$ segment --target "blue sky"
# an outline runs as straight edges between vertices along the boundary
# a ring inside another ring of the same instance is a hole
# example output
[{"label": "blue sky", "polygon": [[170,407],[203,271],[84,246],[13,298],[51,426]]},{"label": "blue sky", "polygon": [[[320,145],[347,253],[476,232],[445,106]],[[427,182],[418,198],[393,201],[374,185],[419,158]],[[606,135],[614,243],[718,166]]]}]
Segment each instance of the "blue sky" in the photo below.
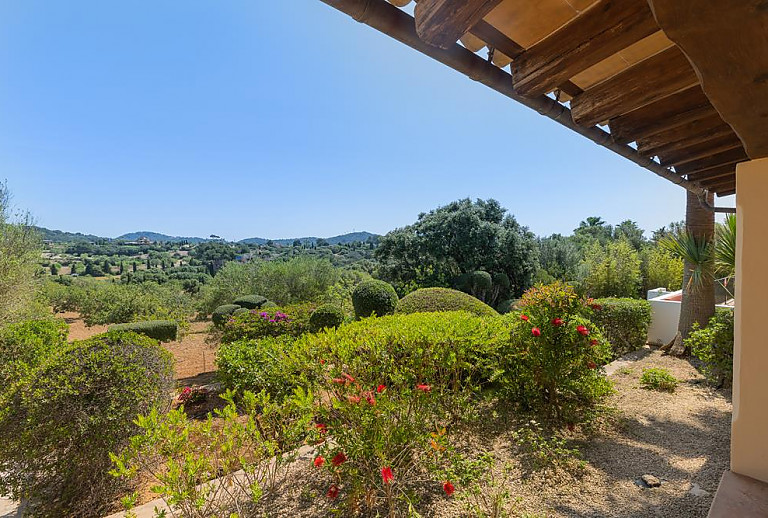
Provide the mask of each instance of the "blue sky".
[{"label": "blue sky", "polygon": [[360,229],[381,233],[413,222],[417,214],[459,198],[496,198],[536,234],[569,233],[585,217],[598,214],[611,223],[631,218],[649,231],[684,216],[684,191],[525,108],[332,9],[317,0],[264,1],[258,0],[135,2],[6,0],[0,3],[0,177],[6,179],[18,206],[30,210],[41,226],[113,237],[134,230],[151,230],[177,235],[220,235],[226,238],[328,236]]}]

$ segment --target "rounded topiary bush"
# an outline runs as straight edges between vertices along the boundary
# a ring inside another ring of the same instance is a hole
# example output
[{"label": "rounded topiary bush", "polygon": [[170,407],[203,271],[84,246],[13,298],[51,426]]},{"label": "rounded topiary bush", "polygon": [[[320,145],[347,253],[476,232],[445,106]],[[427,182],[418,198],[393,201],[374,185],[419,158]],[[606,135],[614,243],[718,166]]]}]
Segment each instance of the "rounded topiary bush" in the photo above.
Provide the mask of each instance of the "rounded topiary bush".
[{"label": "rounded topiary bush", "polygon": [[470,285],[473,290],[480,291],[487,290],[491,288],[493,283],[490,273],[480,270],[478,270],[471,273],[469,280]]},{"label": "rounded topiary bush", "polygon": [[232,315],[233,317],[236,316],[246,313],[248,313],[250,310],[244,307],[241,307],[233,312]]},{"label": "rounded topiary bush", "polygon": [[118,496],[125,491],[116,478],[107,474],[111,467],[110,452],[118,453],[128,445],[131,436],[138,431],[135,421],[137,415],[147,413],[153,408],[167,409],[170,403],[169,393],[173,386],[173,364],[171,355],[154,340],[140,334],[127,332],[110,332],[67,346],[0,395],[0,471],[4,474],[0,483],[0,492],[8,493],[15,499],[26,498],[30,504],[26,511],[35,516],[103,516]]},{"label": "rounded topiary bush", "polygon": [[275,308],[279,307],[275,302],[271,301],[266,301],[261,307],[261,309],[264,309]]},{"label": "rounded topiary bush", "polygon": [[215,325],[220,327],[224,325],[236,310],[241,308],[241,306],[234,304],[227,304],[216,307],[212,314],[212,320]]},{"label": "rounded topiary bush", "polygon": [[175,341],[178,336],[178,325],[175,321],[158,320],[154,321],[145,321],[130,323],[113,325],[109,327],[109,331],[129,331],[141,334],[162,342],[166,342]]},{"label": "rounded topiary bush", "polygon": [[327,304],[317,308],[311,315],[309,321],[311,332],[316,332],[326,328],[336,328],[342,324],[345,319],[345,315],[341,308],[332,304]]},{"label": "rounded topiary bush", "polygon": [[506,314],[514,310],[514,308],[516,301],[515,299],[507,299],[498,303],[496,309],[500,314]]},{"label": "rounded topiary bush", "polygon": [[352,300],[356,318],[365,318],[373,315],[382,316],[394,313],[398,300],[397,294],[391,285],[383,281],[373,279],[361,282],[354,290],[352,294]]},{"label": "rounded topiary bush", "polygon": [[268,302],[267,298],[260,295],[254,295],[248,295],[239,297],[234,300],[233,304],[241,306],[242,308],[251,309],[258,309],[262,307],[264,303]]},{"label": "rounded topiary bush", "polygon": [[461,311],[466,311],[481,316],[493,316],[498,314],[494,309],[474,297],[463,292],[447,288],[422,288],[411,293],[402,298],[397,304],[396,313],[403,314],[430,312]]}]

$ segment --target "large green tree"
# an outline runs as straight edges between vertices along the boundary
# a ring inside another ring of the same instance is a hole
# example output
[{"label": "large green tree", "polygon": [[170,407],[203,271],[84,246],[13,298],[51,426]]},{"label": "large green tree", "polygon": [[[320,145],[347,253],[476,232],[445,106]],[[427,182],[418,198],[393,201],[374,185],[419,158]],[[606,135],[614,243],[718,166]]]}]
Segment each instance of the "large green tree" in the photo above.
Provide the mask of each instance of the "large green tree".
[{"label": "large green tree", "polygon": [[462,199],[419,215],[417,221],[411,225],[393,231],[382,237],[375,254],[380,263],[379,276],[395,285],[401,294],[418,287],[454,285],[460,276],[479,270],[495,274],[505,274],[510,280],[510,294],[519,295],[531,285],[538,264],[538,250],[534,235],[526,227],[522,226],[495,200],[478,200]]}]

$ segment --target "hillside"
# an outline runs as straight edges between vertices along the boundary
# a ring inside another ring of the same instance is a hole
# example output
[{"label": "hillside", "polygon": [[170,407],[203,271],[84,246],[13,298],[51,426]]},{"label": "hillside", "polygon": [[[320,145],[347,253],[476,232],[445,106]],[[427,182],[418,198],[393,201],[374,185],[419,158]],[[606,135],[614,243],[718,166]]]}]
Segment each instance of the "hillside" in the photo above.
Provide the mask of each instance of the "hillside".
[{"label": "hillside", "polygon": [[84,242],[88,243],[108,240],[110,239],[88,234],[74,233],[57,230],[53,230],[42,227],[34,227],[40,234],[43,240],[58,243],[75,243]]},{"label": "hillside", "polygon": [[209,241],[209,239],[197,237],[190,237],[172,236],[160,233],[149,231],[138,231],[124,234],[116,238],[116,240],[135,241],[142,237],[145,237],[151,241],[156,242],[180,242],[185,241],[191,243],[199,243]]},{"label": "hillside", "polygon": [[[341,244],[345,244],[355,242],[364,242],[371,238],[376,238],[380,236],[364,231],[362,232],[356,232],[330,237],[325,239],[330,245]],[[276,239],[271,240],[274,244],[290,245],[297,240],[304,244],[314,244],[321,238],[317,237],[302,237],[298,238]],[[263,238],[255,237],[241,240],[240,243],[249,244],[265,244],[270,240]]]}]

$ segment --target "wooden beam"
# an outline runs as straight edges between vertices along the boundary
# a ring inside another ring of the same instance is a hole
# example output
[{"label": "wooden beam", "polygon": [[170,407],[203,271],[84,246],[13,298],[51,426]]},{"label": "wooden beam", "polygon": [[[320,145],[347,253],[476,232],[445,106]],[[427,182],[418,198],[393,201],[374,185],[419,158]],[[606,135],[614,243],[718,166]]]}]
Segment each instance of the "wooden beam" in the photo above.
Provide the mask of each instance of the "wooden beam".
[{"label": "wooden beam", "polygon": [[646,0],[599,0],[565,25],[527,50],[512,63],[513,82],[518,93],[534,96],[547,93],[581,72],[659,30]]},{"label": "wooden beam", "polygon": [[674,151],[665,154],[659,155],[660,162],[666,166],[678,166],[714,155],[722,152],[744,147],[737,135],[732,132],[723,136],[698,142],[690,146]]},{"label": "wooden beam", "polygon": [[416,31],[421,40],[432,46],[444,49],[449,48],[499,4],[502,0],[420,0],[417,4],[415,10],[415,17]]},{"label": "wooden beam", "polygon": [[685,57],[677,47],[671,47],[594,86],[572,100],[571,109],[575,122],[580,125],[591,126],[630,112],[681,91],[698,83],[698,78]]},{"label": "wooden beam", "polygon": [[687,178],[692,181],[700,181],[709,180],[709,179],[726,177],[731,175],[735,175],[735,165],[731,164],[727,164],[716,168],[705,171],[687,174]]},{"label": "wooden beam", "polygon": [[703,88],[715,108],[734,129],[744,143],[748,155],[752,158],[768,157],[768,132],[765,127],[768,120],[768,3],[763,0],[649,0],[655,16],[665,33],[688,57],[701,79]]},{"label": "wooden beam", "polygon": [[680,174],[687,174],[711,170],[718,167],[726,165],[734,164],[745,161],[749,158],[743,148],[739,148],[719,153],[706,158],[675,167],[675,171]]},{"label": "wooden beam", "polygon": [[489,46],[494,48],[501,52],[508,57],[513,60],[523,53],[525,49],[521,46],[491,25],[482,19],[473,26],[469,32],[484,42]]},{"label": "wooden beam", "polygon": [[618,143],[626,143],[643,139],[665,131],[669,131],[691,122],[717,113],[699,85],[690,88],[628,113],[610,120],[611,137]]},{"label": "wooden beam", "polygon": [[736,189],[734,185],[734,188],[730,190],[723,191],[717,192],[716,193],[718,197],[723,197],[732,195],[736,194]]},{"label": "wooden beam", "polygon": [[735,176],[733,179],[727,180],[722,182],[703,185],[704,188],[711,192],[715,192],[716,193],[725,191],[728,192],[735,190],[736,184]]},{"label": "wooden beam", "polygon": [[716,112],[706,117],[689,122],[673,129],[662,132],[637,140],[638,151],[645,156],[654,156],[685,147],[699,141],[733,133],[733,131]]}]

